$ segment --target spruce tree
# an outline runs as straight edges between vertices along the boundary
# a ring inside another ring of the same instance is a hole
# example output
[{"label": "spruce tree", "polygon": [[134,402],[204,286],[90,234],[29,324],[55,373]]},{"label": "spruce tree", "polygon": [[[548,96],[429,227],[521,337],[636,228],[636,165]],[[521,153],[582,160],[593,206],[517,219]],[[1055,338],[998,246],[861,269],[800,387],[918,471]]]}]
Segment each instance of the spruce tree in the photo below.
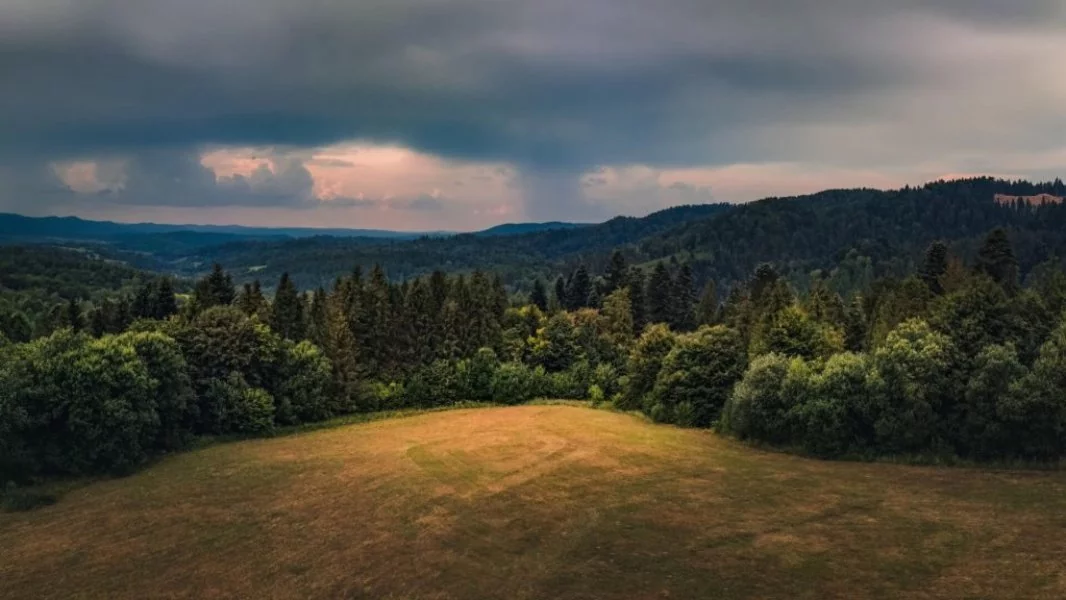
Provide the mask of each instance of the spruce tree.
[{"label": "spruce tree", "polygon": [[313,294],[309,309],[308,324],[308,339],[321,348],[325,348],[328,337],[328,306],[327,295],[323,287],[318,287]]},{"label": "spruce tree", "polygon": [[643,271],[636,267],[632,267],[628,273],[626,284],[628,288],[632,311],[632,318],[634,329],[634,334],[639,335],[644,329],[647,323],[647,306],[645,292],[645,283]]},{"label": "spruce tree", "polygon": [[172,280],[168,277],[163,277],[158,280],[154,292],[153,306],[154,318],[160,320],[164,320],[173,315],[178,313],[178,306]]},{"label": "spruce tree", "polygon": [[80,300],[75,297],[71,297],[68,302],[65,308],[63,318],[64,324],[76,332],[81,332],[84,328],[84,322],[82,316],[82,310]]},{"label": "spruce tree", "polygon": [[845,315],[844,332],[844,337],[845,349],[852,352],[861,352],[865,351],[868,332],[868,327],[864,309],[864,304],[861,296],[856,296],[848,307]]},{"label": "spruce tree", "polygon": [[606,271],[604,275],[605,285],[603,292],[604,296],[611,294],[616,290],[626,285],[629,273],[625,258],[621,251],[616,249],[612,254]]},{"label": "spruce tree", "polygon": [[942,241],[935,241],[926,249],[923,265],[919,274],[920,277],[934,294],[939,295],[943,294],[944,290],[941,279],[947,272],[948,268],[948,246]]},{"label": "spruce tree", "polygon": [[705,286],[701,295],[698,306],[696,310],[697,326],[712,325],[717,322],[719,308],[718,303],[718,297],[716,285],[714,281],[710,280]]},{"label": "spruce tree", "polygon": [[303,301],[297,289],[286,272],[281,277],[270,313],[270,325],[273,330],[284,338],[296,341],[302,340],[305,336],[304,309]]},{"label": "spruce tree", "polygon": [[694,284],[691,269],[688,264],[684,264],[680,269],[671,289],[671,327],[677,331],[690,331],[695,329],[695,309]]},{"label": "spruce tree", "polygon": [[1009,292],[1015,292],[1018,288],[1019,266],[1010,241],[1005,230],[1001,228],[997,228],[989,233],[978,253],[976,270],[987,275]]},{"label": "spruce tree", "polygon": [[566,297],[567,299],[566,308],[572,311],[589,306],[589,297],[592,291],[591,280],[587,269],[584,265],[580,265],[573,273],[568,283],[566,290]]},{"label": "spruce tree", "polygon": [[779,277],[778,273],[770,263],[763,263],[758,266],[753,274],[749,287],[750,292],[749,296],[753,304],[761,310],[767,297],[777,284]]},{"label": "spruce tree", "polygon": [[215,306],[232,304],[236,296],[232,278],[225,272],[220,264],[216,263],[211,273],[199,281],[194,288],[193,301],[194,310],[202,311]]},{"label": "spruce tree", "polygon": [[530,302],[543,312],[547,312],[549,300],[548,300],[546,287],[539,277],[534,281],[530,297]]},{"label": "spruce tree", "polygon": [[563,309],[567,308],[569,304],[567,296],[566,285],[566,280],[560,275],[556,280],[554,285],[555,299],[558,307]]},{"label": "spruce tree", "polygon": [[150,319],[154,318],[154,299],[153,286],[151,282],[147,282],[139,288],[134,298],[132,306],[132,312],[135,319]]},{"label": "spruce tree", "polygon": [[646,300],[647,304],[647,320],[651,323],[671,323],[673,312],[673,281],[668,270],[663,262],[658,262],[650,279],[647,288]]}]

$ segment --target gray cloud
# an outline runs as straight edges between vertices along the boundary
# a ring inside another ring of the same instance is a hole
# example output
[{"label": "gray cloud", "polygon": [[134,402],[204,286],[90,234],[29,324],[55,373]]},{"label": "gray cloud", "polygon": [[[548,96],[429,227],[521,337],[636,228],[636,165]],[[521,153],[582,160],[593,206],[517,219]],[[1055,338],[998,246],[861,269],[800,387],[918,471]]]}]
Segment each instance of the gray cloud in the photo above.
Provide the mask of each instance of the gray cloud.
[{"label": "gray cloud", "polygon": [[801,159],[840,164],[894,164],[1008,149],[1037,151],[1063,144],[1065,87],[1052,76],[1066,46],[1066,17],[1061,0],[830,0],[811,4],[777,0],[671,1],[367,0],[361,2],[262,0],[5,0],[0,13],[0,72],[6,85],[0,99],[0,162],[33,155],[43,160],[110,154],[137,156],[125,194],[150,201],[192,205],[213,202],[284,205],[308,188],[303,165],[214,183],[194,162],[174,160],[206,144],[314,146],[354,138],[397,143],[450,158],[503,161],[519,165],[530,218],[593,217],[603,212],[583,203],[578,174],[594,165],[686,166]]}]

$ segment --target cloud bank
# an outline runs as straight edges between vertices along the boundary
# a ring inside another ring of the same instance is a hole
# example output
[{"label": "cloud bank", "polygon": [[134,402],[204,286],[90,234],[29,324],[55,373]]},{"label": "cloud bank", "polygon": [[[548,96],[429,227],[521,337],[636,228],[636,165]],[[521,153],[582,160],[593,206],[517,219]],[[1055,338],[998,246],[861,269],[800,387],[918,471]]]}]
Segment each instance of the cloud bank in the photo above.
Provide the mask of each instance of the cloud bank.
[{"label": "cloud bank", "polygon": [[[369,0],[359,2],[256,0],[4,0],[0,2],[0,68],[6,87],[0,98],[0,164],[5,165],[3,190],[21,190],[22,203],[47,197],[56,182],[39,165],[84,161],[122,163],[122,193],[111,201],[187,208],[225,206],[278,208],[322,201],[315,169],[344,170],[346,158],[314,158],[315,150],[351,143],[402,148],[463,168],[503,165],[514,170],[515,194],[502,200],[532,218],[593,218],[631,208],[641,194],[646,208],[704,197],[697,183],[654,185],[634,173],[704,170],[712,174],[733,165],[809,166],[814,173],[873,171],[894,182],[944,172],[1013,172],[1036,177],[1060,174],[1064,165],[1046,160],[1066,148],[1066,79],[1059,73],[1066,50],[1066,9],[1060,0],[941,0],[788,2],[784,0],[665,1]],[[281,157],[262,170],[219,177],[200,162],[206,152],[232,147],[275,148]],[[427,188],[405,200],[411,209],[446,211],[453,205]],[[588,183],[603,169],[629,174],[632,185],[595,186]]]}]

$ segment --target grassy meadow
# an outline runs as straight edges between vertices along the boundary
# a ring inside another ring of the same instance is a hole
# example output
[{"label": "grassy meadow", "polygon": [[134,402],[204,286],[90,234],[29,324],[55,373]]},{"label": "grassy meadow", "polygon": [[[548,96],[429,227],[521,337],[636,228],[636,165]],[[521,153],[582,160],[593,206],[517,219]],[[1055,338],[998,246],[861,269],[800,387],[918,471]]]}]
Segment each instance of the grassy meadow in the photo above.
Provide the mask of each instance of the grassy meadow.
[{"label": "grassy meadow", "polygon": [[654,425],[628,415],[571,406],[522,406],[442,412],[315,431],[277,438],[220,444],[173,456],[129,478],[99,481],[72,491],[54,505],[23,513],[0,513],[0,597],[10,600],[52,598],[359,598],[389,599],[694,598],[1066,598],[1066,473],[1007,471],[818,461],[752,449],[706,432]]}]

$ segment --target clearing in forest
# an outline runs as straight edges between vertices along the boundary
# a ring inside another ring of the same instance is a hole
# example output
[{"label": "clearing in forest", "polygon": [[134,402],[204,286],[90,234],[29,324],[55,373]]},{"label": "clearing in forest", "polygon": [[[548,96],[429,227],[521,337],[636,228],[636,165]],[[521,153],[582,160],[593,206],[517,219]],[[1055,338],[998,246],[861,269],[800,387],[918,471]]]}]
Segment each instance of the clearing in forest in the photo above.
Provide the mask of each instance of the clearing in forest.
[{"label": "clearing in forest", "polygon": [[224,444],[174,456],[132,477],[94,483],[71,492],[55,505],[30,512],[0,514],[0,579],[3,598],[496,598],[1066,598],[1066,473],[1016,472],[816,461],[754,450],[705,432],[653,425],[627,415],[567,406],[524,406],[436,413],[264,440]]}]

